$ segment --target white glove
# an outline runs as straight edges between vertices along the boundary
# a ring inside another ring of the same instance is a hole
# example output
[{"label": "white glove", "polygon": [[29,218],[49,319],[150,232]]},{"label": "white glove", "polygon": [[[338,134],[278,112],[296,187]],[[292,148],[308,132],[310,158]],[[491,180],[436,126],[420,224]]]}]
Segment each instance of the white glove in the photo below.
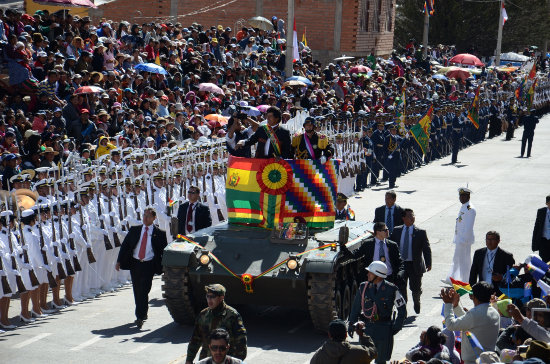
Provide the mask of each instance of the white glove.
[{"label": "white glove", "polygon": [[[25,245],[20,248],[26,251],[28,251],[29,247],[28,244]],[[22,253],[22,250],[19,250],[19,253]]]},{"label": "white glove", "polygon": [[50,266],[49,265],[46,265],[42,267],[45,268],[48,272],[52,272],[52,270]]},{"label": "white glove", "polygon": [[33,268],[33,266],[31,264],[27,263],[23,263],[23,268],[27,269],[28,270],[32,270]]},{"label": "white glove", "polygon": [[20,272],[17,270],[13,269],[11,270],[13,275],[20,276]]},{"label": "white glove", "polygon": [[86,247],[86,248],[90,248],[93,246],[89,243],[87,242],[85,243]]},{"label": "white glove", "polygon": [[60,257],[55,257],[56,264],[57,263],[62,263],[62,261]]},{"label": "white glove", "polygon": [[389,154],[388,159],[392,159],[393,157],[394,156],[390,155]]},{"label": "white glove", "polygon": [[49,250],[47,246],[45,245],[40,249],[43,251],[47,252]]},{"label": "white glove", "polygon": [[109,236],[107,235],[109,235],[107,230],[105,229],[102,230],[103,235]]},{"label": "white glove", "polygon": [[320,161],[322,164],[325,164],[327,160],[325,156],[321,156]]},{"label": "white glove", "polygon": [[0,277],[3,276],[7,276],[6,272],[3,271],[5,270],[0,270]]},{"label": "white glove", "polygon": [[81,227],[81,229],[87,231],[88,229],[88,225],[87,224],[83,224]]},{"label": "white glove", "polygon": [[70,233],[72,234],[69,234],[69,239],[74,239],[72,240],[76,239],[76,235],[74,233]]},{"label": "white glove", "polygon": [[116,217],[116,215],[115,211],[111,211],[109,214],[109,216],[114,217]]}]

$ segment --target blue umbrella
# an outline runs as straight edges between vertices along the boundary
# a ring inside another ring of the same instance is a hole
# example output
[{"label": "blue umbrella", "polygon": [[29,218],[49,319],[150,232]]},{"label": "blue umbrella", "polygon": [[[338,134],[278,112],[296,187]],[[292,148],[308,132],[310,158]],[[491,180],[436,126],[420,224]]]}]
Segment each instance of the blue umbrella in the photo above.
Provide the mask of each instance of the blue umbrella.
[{"label": "blue umbrella", "polygon": [[445,75],[439,74],[435,74],[437,75],[433,75],[432,78],[435,79],[448,80],[448,79]]},{"label": "blue umbrella", "polygon": [[164,75],[168,74],[166,70],[162,67],[154,63],[142,63],[144,64],[139,64],[134,67],[136,70],[141,71],[158,74],[162,74]]},{"label": "blue umbrella", "polygon": [[300,76],[294,76],[287,78],[286,81],[293,80],[299,81],[304,83],[309,86],[310,85],[312,85],[312,81],[307,78]]}]

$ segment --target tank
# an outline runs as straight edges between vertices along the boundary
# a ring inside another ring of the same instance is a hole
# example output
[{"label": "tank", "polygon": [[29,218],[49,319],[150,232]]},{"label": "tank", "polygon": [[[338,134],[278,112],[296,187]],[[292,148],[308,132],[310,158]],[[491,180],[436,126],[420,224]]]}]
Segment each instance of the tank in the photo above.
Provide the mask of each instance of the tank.
[{"label": "tank", "polygon": [[302,223],[283,223],[272,229],[224,223],[205,229],[187,237],[180,237],[168,245],[163,255],[163,296],[170,314],[177,323],[193,325],[196,316],[206,305],[204,286],[218,282],[227,288],[226,300],[230,305],[239,304],[285,306],[307,310],[316,329],[326,331],[329,323],[334,317],[347,318],[359,285],[366,277],[364,261],[360,258],[356,260],[342,257],[339,245],[341,241],[351,250],[357,249],[367,237],[371,236],[373,223],[356,221],[336,221],[331,229],[313,229]]}]

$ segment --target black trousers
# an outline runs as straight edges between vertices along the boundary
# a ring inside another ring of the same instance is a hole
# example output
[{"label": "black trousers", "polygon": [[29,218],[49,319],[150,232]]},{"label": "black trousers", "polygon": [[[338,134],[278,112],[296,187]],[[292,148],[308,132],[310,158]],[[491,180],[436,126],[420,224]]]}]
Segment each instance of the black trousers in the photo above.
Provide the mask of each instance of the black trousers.
[{"label": "black trousers", "polygon": [[523,156],[525,151],[526,143],[527,145],[527,157],[530,157],[534,134],[535,133],[526,133],[524,132],[522,137],[521,148],[521,156]]},{"label": "black trousers", "polygon": [[421,282],[423,274],[419,274],[414,271],[413,262],[411,261],[404,261],[404,270],[400,278],[401,282],[400,292],[408,302],[407,287],[407,281],[414,298],[420,296],[422,292]]},{"label": "black trousers", "polygon": [[151,289],[154,272],[154,267],[153,260],[144,262],[132,258],[133,262],[132,266],[130,270],[133,288],[134,298],[136,307],[135,312],[136,318],[143,320],[147,318],[148,308],[148,295]]},{"label": "black trousers", "polygon": [[543,237],[541,237],[540,245],[539,250],[539,254],[541,258],[544,262],[546,262],[550,261],[550,240]]}]

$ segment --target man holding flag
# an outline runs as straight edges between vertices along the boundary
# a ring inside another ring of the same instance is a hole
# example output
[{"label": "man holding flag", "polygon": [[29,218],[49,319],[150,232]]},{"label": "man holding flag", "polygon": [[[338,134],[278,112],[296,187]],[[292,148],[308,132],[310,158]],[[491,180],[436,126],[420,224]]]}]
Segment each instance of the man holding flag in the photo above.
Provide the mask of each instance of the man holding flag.
[{"label": "man holding flag", "polygon": [[461,354],[464,364],[472,364],[476,363],[476,359],[481,352],[494,350],[498,337],[500,325],[500,316],[497,310],[490,305],[490,301],[492,293],[492,288],[490,284],[486,282],[478,282],[472,286],[470,297],[474,304],[474,308],[466,312],[460,305],[460,295],[452,288],[442,289],[440,295],[444,303],[444,310],[445,324],[448,329],[452,331],[461,331],[462,341]]}]

